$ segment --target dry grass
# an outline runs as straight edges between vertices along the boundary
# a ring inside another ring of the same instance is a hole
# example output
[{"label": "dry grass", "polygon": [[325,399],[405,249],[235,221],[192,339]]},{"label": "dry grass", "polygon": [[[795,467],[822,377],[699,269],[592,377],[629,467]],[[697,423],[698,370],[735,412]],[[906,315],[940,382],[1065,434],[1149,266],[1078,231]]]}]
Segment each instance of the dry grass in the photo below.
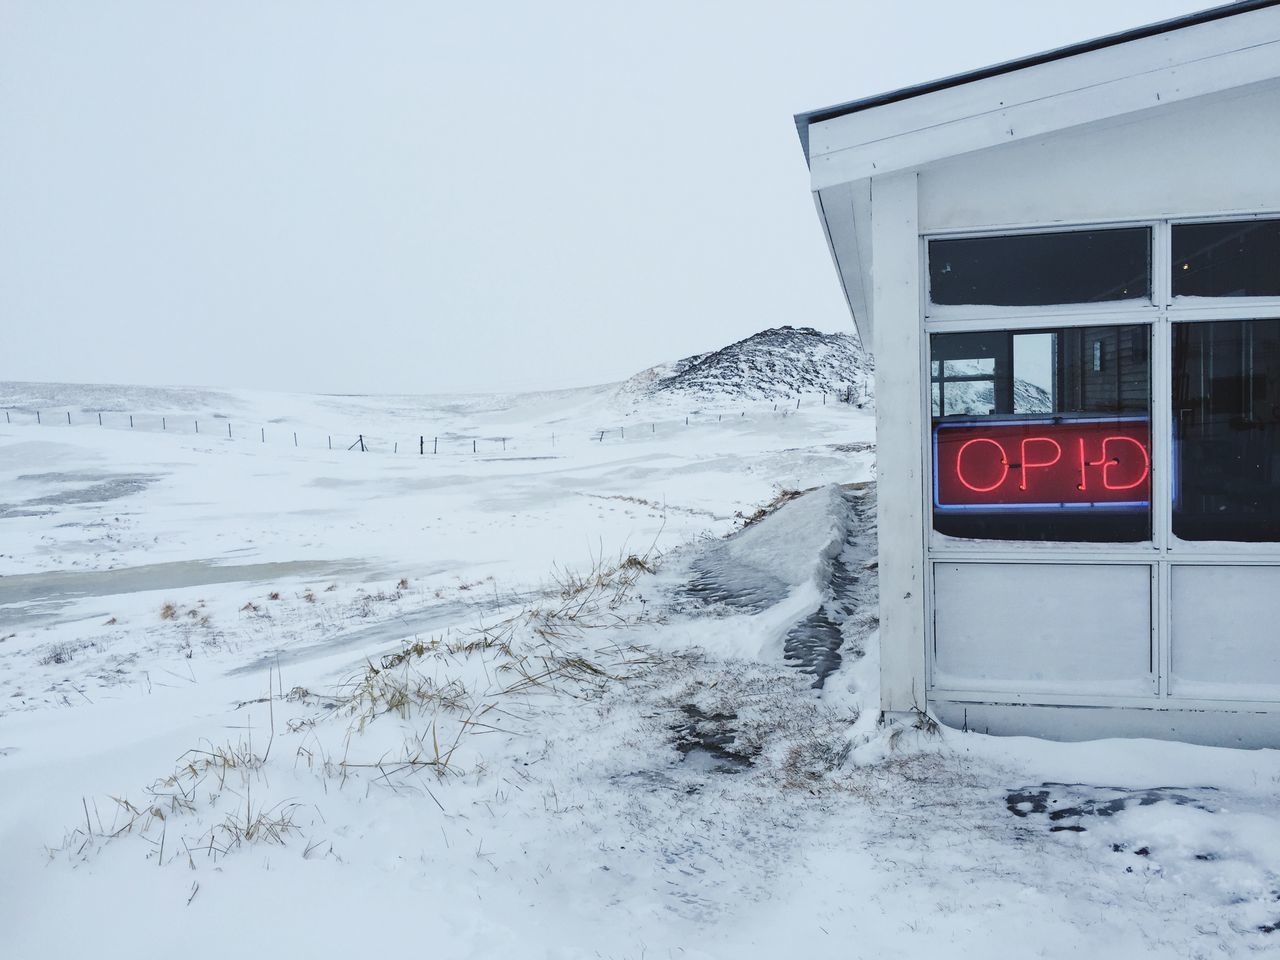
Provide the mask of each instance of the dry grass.
[{"label": "dry grass", "polygon": [[[218,745],[208,742],[180,756],[172,773],[146,788],[140,801],[114,796],[109,824],[85,803],[85,824],[69,833],[62,849],[75,856],[126,835],[146,841],[160,864],[202,855],[215,860],[247,844],[284,844],[301,829],[295,822],[296,802],[262,798],[275,734],[274,702],[288,700],[311,708],[311,716],[286,722],[284,732],[304,736],[294,749],[295,761],[343,786],[353,777],[399,790],[404,774],[430,772],[441,778],[484,769],[480,760],[471,754],[470,771],[459,768],[459,749],[470,736],[486,733],[522,734],[523,708],[536,696],[596,697],[613,682],[647,669],[655,660],[642,648],[622,645],[614,634],[595,639],[596,632],[641,622],[646,616],[628,605],[639,578],[656,570],[654,556],[627,554],[610,563],[595,561],[585,573],[556,568],[544,601],[492,625],[412,642],[366,666],[327,697],[297,687],[288,694],[268,688],[267,696],[250,702],[266,703],[271,713],[271,736],[261,754],[254,749],[252,737]],[[371,756],[361,756],[361,735],[383,716],[400,722],[402,747]],[[344,717],[347,726],[341,758],[328,755],[320,724],[334,717]],[[395,594],[360,594],[353,612],[376,601],[397,601],[408,579],[402,579]],[[264,618],[266,610],[250,600],[240,611]],[[178,606],[166,603],[167,619],[179,619]],[[185,820],[202,824],[184,832],[174,825]]]},{"label": "dry grass", "polygon": [[[417,640],[367,666],[340,687],[333,706],[351,717],[351,734],[360,734],[381,715],[421,724],[420,731],[409,738],[401,755],[371,763],[357,763],[345,758],[334,766],[344,775],[352,768],[371,767],[386,775],[389,770],[432,768],[439,775],[454,771],[456,749],[468,734],[497,731],[502,700],[518,695],[548,694],[587,697],[597,695],[608,684],[653,662],[647,651],[613,642],[598,647],[587,639],[593,630],[630,625],[644,618],[622,610],[640,576],[656,570],[653,557],[630,554],[609,565],[596,561],[585,574],[556,568],[550,604],[528,607],[498,623],[457,635]],[[450,673],[469,659],[478,664],[487,680],[482,689],[473,689]]]},{"label": "dry grass", "polygon": [[178,617],[179,613],[177,605],[171,602],[167,602],[162,605],[160,612],[160,616],[161,620],[174,620]]},{"label": "dry grass", "polygon": [[[104,821],[95,800],[92,818],[88,801],[82,801],[85,817],[84,828],[76,827],[65,840],[62,848],[78,856],[94,847],[129,835],[149,843],[160,865],[181,858],[194,867],[194,856],[201,853],[214,860],[243,845],[257,843],[284,844],[290,834],[298,829],[292,818],[299,805],[288,800],[269,804],[254,801],[253,788],[261,779],[261,770],[267,758],[254,752],[251,744],[243,740],[233,744],[215,745],[210,742],[181,756],[174,772],[145,789],[145,799],[138,803],[124,797],[112,796],[111,822]],[[179,835],[168,839],[169,822],[196,813],[201,806],[225,810],[221,819],[196,836]]]}]

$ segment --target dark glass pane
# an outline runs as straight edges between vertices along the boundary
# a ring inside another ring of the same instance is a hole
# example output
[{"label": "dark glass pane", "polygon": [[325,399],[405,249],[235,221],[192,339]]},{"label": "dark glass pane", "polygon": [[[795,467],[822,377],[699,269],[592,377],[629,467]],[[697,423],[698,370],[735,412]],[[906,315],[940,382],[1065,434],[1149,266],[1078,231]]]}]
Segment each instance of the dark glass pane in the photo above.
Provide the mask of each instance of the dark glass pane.
[{"label": "dark glass pane", "polygon": [[1182,540],[1280,541],[1280,320],[1253,320],[1173,325],[1173,533]]},{"label": "dark glass pane", "polygon": [[930,297],[934,304],[1014,306],[1067,304],[1151,299],[1150,229],[1145,227],[929,241]]},{"label": "dark glass pane", "polygon": [[1125,542],[1150,540],[1149,326],[1142,325],[933,335],[931,339],[935,530],[948,536],[982,539]]},{"label": "dark glass pane", "polygon": [[1219,297],[1230,296],[1280,296],[1280,220],[1252,220],[1248,221],[1189,224],[1175,224],[1172,229],[1173,263],[1173,292],[1175,296]]}]

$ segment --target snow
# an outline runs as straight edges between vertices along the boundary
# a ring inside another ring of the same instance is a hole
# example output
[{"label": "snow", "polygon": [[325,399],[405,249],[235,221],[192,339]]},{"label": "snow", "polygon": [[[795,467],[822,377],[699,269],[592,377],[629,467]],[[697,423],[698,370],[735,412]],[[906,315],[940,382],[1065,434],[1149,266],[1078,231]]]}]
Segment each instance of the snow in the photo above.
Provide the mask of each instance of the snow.
[{"label": "snow", "polygon": [[[0,426],[0,919],[5,957],[325,956],[414,951],[449,957],[841,957],[999,956],[1194,957],[1266,954],[1280,947],[1280,889],[1279,754],[1147,741],[1064,743],[877,725],[872,412],[810,394],[784,404],[721,393],[689,402],[612,387],[508,397],[307,397],[231,391],[130,388],[101,428],[95,417],[111,390],[2,384],[9,407],[73,412]],[[841,637],[838,662],[820,684],[786,656],[798,622],[829,610]],[[375,438],[372,453],[326,448],[328,433]],[[419,457],[416,437],[439,432],[449,449]],[[159,430],[151,420],[182,415],[202,430]],[[744,519],[776,498],[786,502],[743,529]]]}]

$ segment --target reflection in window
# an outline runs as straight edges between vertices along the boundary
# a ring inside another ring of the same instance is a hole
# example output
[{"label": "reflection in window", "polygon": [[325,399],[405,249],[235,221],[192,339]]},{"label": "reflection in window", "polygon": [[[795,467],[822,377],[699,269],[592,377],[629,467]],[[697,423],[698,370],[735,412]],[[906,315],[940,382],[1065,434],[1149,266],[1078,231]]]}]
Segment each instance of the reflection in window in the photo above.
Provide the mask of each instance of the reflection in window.
[{"label": "reflection in window", "polygon": [[1172,228],[1173,264],[1173,295],[1190,297],[1280,296],[1280,219],[1211,223],[1175,224]]},{"label": "reflection in window", "polygon": [[[935,489],[934,527],[939,533],[968,538],[1112,542],[1142,541],[1150,538],[1149,348],[1150,328],[1146,324],[1012,332],[1008,331],[933,335],[930,339]],[[948,495],[945,473],[962,472],[954,477],[956,497]]]},{"label": "reflection in window", "polygon": [[1179,539],[1259,542],[1280,540],[1280,319],[1176,324],[1173,331],[1173,532]]},{"label": "reflection in window", "polygon": [[1055,409],[1055,353],[1058,337],[1056,333],[1015,334],[1013,338],[1014,381],[1013,412],[1017,414],[1050,413]]},{"label": "reflection in window", "polygon": [[938,240],[929,241],[930,302],[941,305],[1025,306],[1088,303],[1151,299],[1151,230],[1146,227]]}]

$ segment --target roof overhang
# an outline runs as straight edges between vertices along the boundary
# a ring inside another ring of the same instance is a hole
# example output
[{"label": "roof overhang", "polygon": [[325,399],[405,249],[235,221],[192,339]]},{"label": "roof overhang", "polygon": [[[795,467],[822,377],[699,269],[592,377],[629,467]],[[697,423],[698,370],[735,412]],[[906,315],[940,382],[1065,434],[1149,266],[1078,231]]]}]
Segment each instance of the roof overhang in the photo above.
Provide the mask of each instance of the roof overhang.
[{"label": "roof overhang", "polygon": [[1240,0],[1228,4],[1032,55],[931,81],[832,106],[795,114],[794,121],[807,161],[810,157],[810,126],[841,117],[935,93],[943,90],[1005,75],[1022,70],[1139,40],[1269,7],[1280,5],[1280,0]]},{"label": "roof overhang", "polygon": [[866,301],[870,286],[870,264],[864,234],[869,212],[870,179],[917,168],[951,157],[1100,122],[1273,79],[1280,73],[1280,0],[1247,0],[921,85],[797,115],[795,120],[811,171],[811,186],[859,333],[869,343],[870,327]]}]

